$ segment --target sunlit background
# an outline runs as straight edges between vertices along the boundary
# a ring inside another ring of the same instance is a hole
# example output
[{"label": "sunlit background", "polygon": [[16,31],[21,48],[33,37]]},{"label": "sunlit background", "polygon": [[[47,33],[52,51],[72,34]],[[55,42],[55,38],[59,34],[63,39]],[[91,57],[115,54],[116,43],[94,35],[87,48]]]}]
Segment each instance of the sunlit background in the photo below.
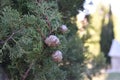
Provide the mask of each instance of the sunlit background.
[{"label": "sunlit background", "polygon": [[[120,0],[116,1],[112,0],[86,0],[84,3],[83,8],[84,6],[84,10],[79,10],[79,14],[77,14],[76,19],[77,19],[76,24],[78,28],[78,30],[77,34],[78,34],[80,38],[84,38],[87,37],[87,39],[84,44],[85,47],[87,47],[87,51],[85,53],[87,57],[88,55],[88,61],[86,65],[88,69],[88,73],[93,73],[97,71],[96,69],[100,70],[102,72],[117,72],[119,73],[120,71],[120,67],[119,63],[120,59],[120,23]],[[119,80],[119,78],[117,77],[115,78],[118,74],[114,74],[113,78],[111,77],[110,79],[109,76],[105,74],[100,77],[93,79],[96,80]],[[107,76],[108,78],[106,78]],[[93,57],[90,57],[91,56]]]}]

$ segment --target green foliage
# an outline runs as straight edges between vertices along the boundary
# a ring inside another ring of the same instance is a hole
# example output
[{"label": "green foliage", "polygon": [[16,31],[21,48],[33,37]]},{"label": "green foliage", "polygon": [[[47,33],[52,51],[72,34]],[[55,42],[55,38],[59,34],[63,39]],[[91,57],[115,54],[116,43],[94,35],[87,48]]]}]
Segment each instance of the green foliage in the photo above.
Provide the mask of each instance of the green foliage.
[{"label": "green foliage", "polygon": [[[77,29],[76,25],[72,24],[70,18],[76,14],[79,6],[83,4],[83,0],[79,1],[79,0],[72,1],[74,0],[64,0],[58,1],[59,5],[58,7],[56,0],[36,0],[36,3],[35,1],[31,0],[7,0],[8,2],[1,1],[5,3],[1,6],[0,13],[0,21],[1,19],[0,28],[0,61],[2,65],[4,65],[5,68],[7,72],[8,76],[10,80],[62,80],[82,80],[82,74],[84,70],[84,64],[83,45],[81,40],[77,34],[76,33]],[[54,47],[48,47],[44,42],[45,38],[51,34],[57,36],[60,40],[60,46]],[[51,55],[55,50],[60,50],[63,54],[63,61],[60,63],[54,62],[51,57]],[[58,31],[58,28],[62,25],[63,21],[69,27],[70,31],[69,30],[68,34],[64,34],[64,35]],[[63,16],[60,15],[59,10],[62,14]],[[62,22],[61,18],[64,18]]]},{"label": "green foliage", "polygon": [[75,35],[74,37],[73,35],[73,39],[70,39],[67,48],[68,46],[67,55],[65,55],[65,57],[66,65],[62,67],[65,68],[68,74],[67,75],[68,80],[83,80],[83,76],[82,75],[85,69],[84,67],[84,63],[83,63],[85,58],[83,54],[83,45],[81,39],[77,36],[79,35]]},{"label": "green foliage", "polygon": [[83,7],[81,7],[82,5],[84,0],[59,0],[59,9],[60,11],[63,15],[63,17],[62,17],[64,21],[65,24],[67,24],[70,31],[69,32],[66,36],[67,36],[67,51],[66,49],[67,54],[65,55],[64,64],[62,67],[68,74],[67,75],[67,80],[83,80],[83,73],[85,68],[83,67],[85,66],[84,63],[85,58],[83,52],[84,47],[83,46],[83,42],[80,38],[78,34],[76,33],[77,31],[77,26],[75,24],[76,19],[75,21],[75,19],[77,12],[78,14],[77,10]]},{"label": "green foliage", "polygon": [[68,17],[75,16],[76,15],[78,11],[76,10],[83,9],[83,4],[84,0],[59,0],[59,9],[63,12],[64,16]]},{"label": "green foliage", "polygon": [[[57,35],[61,42],[62,44],[62,41],[65,41],[65,37],[62,34],[58,33],[57,29],[62,25],[61,16],[61,15],[58,11],[57,3],[54,1],[50,2],[44,1],[43,0],[39,3],[26,1],[25,2],[22,0],[17,0],[19,4],[20,5],[15,4],[15,5],[19,6],[18,8],[13,6],[12,7],[10,6],[4,7],[2,10],[2,15],[0,15],[1,22],[0,25],[0,62],[4,65],[5,63],[5,67],[6,69],[10,80],[20,80],[26,77],[25,79],[28,80],[64,80],[66,75],[66,72],[59,68],[58,63],[56,63],[51,59],[51,55],[54,51],[59,49],[60,50],[64,53],[65,45],[61,45],[57,47],[49,47],[45,44],[44,43],[44,39],[51,34]],[[21,4],[21,1],[23,1],[28,10],[25,12],[28,12],[24,14],[24,12],[20,6],[24,4]],[[27,71],[27,69],[29,73],[25,74]],[[14,6],[14,3],[12,3],[13,4]]]},{"label": "green foliage", "polygon": [[106,66],[106,58],[104,57],[104,53],[101,53],[97,56],[92,57],[94,56],[91,57],[94,58],[90,63],[92,66],[92,68],[90,70],[89,68],[86,70],[89,70],[88,73],[90,76],[95,75],[102,72],[99,71]]}]

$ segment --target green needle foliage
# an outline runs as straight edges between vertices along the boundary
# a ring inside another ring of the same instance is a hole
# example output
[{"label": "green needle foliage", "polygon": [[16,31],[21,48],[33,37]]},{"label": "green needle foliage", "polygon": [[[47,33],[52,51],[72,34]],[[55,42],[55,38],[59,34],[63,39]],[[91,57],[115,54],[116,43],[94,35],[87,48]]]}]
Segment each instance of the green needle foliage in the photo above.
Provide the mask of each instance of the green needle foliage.
[{"label": "green needle foliage", "polygon": [[[64,35],[60,33],[59,33],[58,29],[62,24],[61,18],[61,14],[59,13],[58,8],[56,1],[47,1],[41,0],[40,2],[27,0],[14,0],[9,4],[12,4],[8,6],[2,5],[4,6],[6,6],[1,9],[0,21],[1,21],[0,26],[0,62],[4,67],[6,70],[10,80],[65,80],[65,78],[66,72],[59,68],[58,63],[54,62],[51,57],[51,54],[56,50],[61,50],[64,54],[65,45],[62,45],[63,42],[66,41]],[[44,42],[45,38],[51,34],[54,35],[55,35],[59,38],[61,43],[60,46],[54,47],[48,47]]]},{"label": "green needle foliage", "polygon": [[62,19],[63,19],[65,24],[69,25],[68,27],[70,31],[69,32],[67,36],[66,35],[68,43],[67,44],[67,52],[66,50],[67,54],[65,56],[66,65],[61,66],[64,67],[62,68],[66,70],[68,74],[67,75],[67,80],[83,80],[83,74],[85,69],[85,65],[84,62],[85,58],[83,52],[84,47],[83,46],[83,42],[77,33],[78,30],[76,24],[75,25],[76,20],[75,18],[78,13],[79,8],[80,9],[84,9],[82,7],[82,5],[84,1],[85,0],[59,0],[59,9],[63,16]]},{"label": "green needle foliage", "polygon": [[[72,23],[71,22],[71,17],[76,15],[78,7],[81,7],[83,0],[79,1],[80,0],[60,0],[62,1],[56,0],[5,0],[1,0],[2,4],[0,6],[0,58],[0,62],[4,68],[10,80],[83,80],[82,75],[84,71],[84,60],[83,49],[83,45],[82,41],[76,33],[77,29],[76,25]],[[54,35],[58,37],[60,41],[60,45],[55,47],[51,47],[46,45],[45,42],[46,37],[50,36],[48,35]],[[52,53],[57,50],[60,50],[63,54],[63,58],[62,62],[55,62],[52,58]],[[66,34],[59,32],[59,28],[63,23],[67,25],[70,31]]]}]

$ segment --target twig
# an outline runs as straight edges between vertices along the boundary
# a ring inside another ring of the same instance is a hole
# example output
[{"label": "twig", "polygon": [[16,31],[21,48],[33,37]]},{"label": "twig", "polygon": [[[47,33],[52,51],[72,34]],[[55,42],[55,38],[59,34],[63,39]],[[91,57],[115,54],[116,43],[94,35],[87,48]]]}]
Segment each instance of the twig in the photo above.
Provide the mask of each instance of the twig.
[{"label": "twig", "polygon": [[43,40],[47,37],[40,31],[42,30],[38,28],[37,30],[40,34],[43,39]]},{"label": "twig", "polygon": [[12,33],[4,42],[5,43],[9,41],[14,35],[23,29],[22,27],[21,29],[17,31]]},{"label": "twig", "polygon": [[16,33],[13,32],[5,41],[5,43],[9,41],[14,35]]},{"label": "twig", "polygon": [[46,22],[48,25],[50,29],[51,24],[50,26],[50,21],[49,21],[47,16],[45,14]]},{"label": "twig", "polygon": [[38,3],[41,3],[41,0],[37,0]]},{"label": "twig", "polygon": [[34,61],[32,61],[32,62],[29,66],[29,67],[26,71],[24,75],[22,76],[22,80],[25,80],[27,77],[34,63]]},{"label": "twig", "polygon": [[[23,28],[19,29],[18,31],[14,32],[4,41],[2,41],[4,47],[6,43],[17,33],[23,29]],[[0,43],[1,43],[1,42],[0,41]],[[3,48],[2,47],[2,49],[3,49]]]},{"label": "twig", "polygon": [[4,41],[0,40],[0,44],[4,44]]},{"label": "twig", "polygon": [[52,29],[51,31],[51,24],[47,16],[43,14],[44,18],[45,17],[47,25],[48,25],[48,28],[51,34]]}]

